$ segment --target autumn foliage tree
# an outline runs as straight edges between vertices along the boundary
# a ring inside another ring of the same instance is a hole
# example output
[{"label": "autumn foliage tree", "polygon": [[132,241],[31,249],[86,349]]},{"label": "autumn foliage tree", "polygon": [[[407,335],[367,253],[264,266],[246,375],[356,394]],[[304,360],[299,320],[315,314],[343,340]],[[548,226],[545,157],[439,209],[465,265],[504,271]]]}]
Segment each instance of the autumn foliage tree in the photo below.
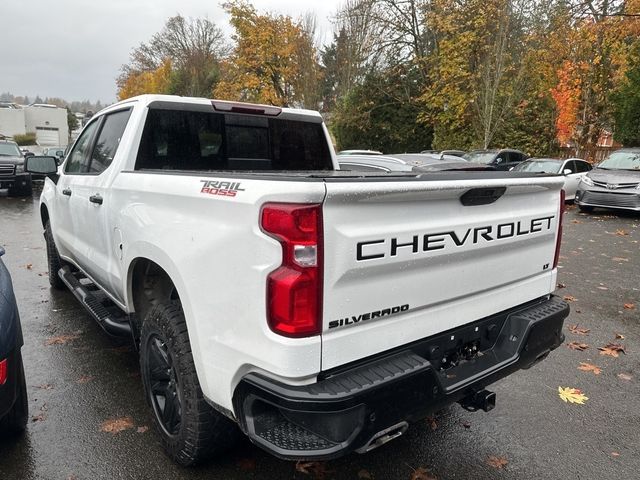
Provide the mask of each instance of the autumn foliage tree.
[{"label": "autumn foliage tree", "polygon": [[223,5],[231,17],[230,21],[235,30],[233,38],[235,45],[232,53],[223,63],[223,76],[212,92],[215,98],[246,101],[285,106],[304,106],[317,109],[318,92],[320,91],[320,69],[318,59],[318,52],[314,45],[314,40],[302,21],[296,21],[287,15],[261,14],[250,4],[241,0],[237,0]]},{"label": "autumn foliage tree", "polygon": [[154,35],[149,42],[143,43],[132,51],[129,63],[122,66],[120,75],[117,80],[118,97],[122,99],[143,93],[165,93],[195,96],[209,96],[214,85],[218,82],[220,74],[220,61],[228,53],[228,46],[221,30],[213,23],[206,18],[190,19],[178,15],[168,19],[162,30]]}]

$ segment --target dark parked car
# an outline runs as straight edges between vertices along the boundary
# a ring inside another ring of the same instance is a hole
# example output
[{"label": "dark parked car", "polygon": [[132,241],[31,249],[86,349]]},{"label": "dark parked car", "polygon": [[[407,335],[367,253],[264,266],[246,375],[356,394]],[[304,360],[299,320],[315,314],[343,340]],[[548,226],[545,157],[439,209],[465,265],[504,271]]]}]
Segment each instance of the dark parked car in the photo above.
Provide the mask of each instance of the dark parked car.
[{"label": "dark parked car", "polygon": [[0,140],[0,189],[8,188],[10,196],[30,196],[32,193],[32,182],[31,175],[24,170],[24,157],[18,146],[15,142],[6,140]]},{"label": "dark parked car", "polygon": [[575,198],[575,202],[581,211],[586,212],[592,211],[594,207],[621,209],[640,211],[640,149],[623,149],[613,153],[583,178],[578,187]]},{"label": "dark parked car", "polygon": [[338,159],[341,170],[346,170],[368,172],[415,172],[413,173],[440,171],[463,170],[485,170],[493,168],[482,165],[471,164],[459,157],[453,156],[447,156],[439,154],[421,154],[368,155],[351,155],[347,157]]},{"label": "dark parked car", "polygon": [[509,170],[528,158],[526,154],[518,150],[506,149],[500,150],[475,150],[465,154],[463,158],[471,162],[490,166],[498,170]]},{"label": "dark parked car", "polygon": [[[0,258],[0,439],[5,436],[22,432],[26,426],[28,414],[28,404],[25,378],[21,353],[21,348],[23,344],[22,334],[19,316],[9,272]],[[0,257],[6,252],[0,246]]]}]

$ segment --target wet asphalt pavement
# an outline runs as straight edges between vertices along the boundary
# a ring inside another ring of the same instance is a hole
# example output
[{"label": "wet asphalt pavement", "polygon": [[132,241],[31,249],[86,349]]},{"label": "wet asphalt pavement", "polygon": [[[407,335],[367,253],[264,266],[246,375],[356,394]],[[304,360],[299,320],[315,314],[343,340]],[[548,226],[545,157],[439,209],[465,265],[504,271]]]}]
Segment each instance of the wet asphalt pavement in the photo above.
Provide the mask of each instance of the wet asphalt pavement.
[{"label": "wet asphalt pavement", "polygon": [[[555,479],[566,477],[575,479],[640,478],[640,214],[601,211],[585,216],[571,206],[566,216],[559,282],[567,286],[557,293],[573,297],[572,312],[564,327],[576,324],[590,332],[578,336],[565,327],[566,342],[577,341],[590,346],[584,351],[574,351],[564,345],[531,370],[518,372],[494,385],[498,406],[490,413],[467,413],[455,404],[429,421],[412,426],[404,436],[366,455],[355,454],[327,464],[303,466],[275,459],[245,440],[223,457],[191,470],[175,466],[164,454],[153,431],[150,414],[143,397],[136,352],[123,341],[110,338],[94,323],[69,292],[50,290],[46,275],[46,259],[36,191],[30,199],[7,198],[0,192],[0,243],[7,251],[4,260],[12,275],[22,320],[25,342],[23,353],[29,394],[30,420],[26,434],[16,440],[0,439],[0,480],[29,479],[243,479],[248,478],[297,479],[423,479],[421,467],[437,479]],[[558,397],[558,386],[578,388],[589,398],[583,406],[565,403]],[[616,358],[600,355],[597,348],[615,340],[616,333],[622,335],[626,353]],[[115,434],[100,430],[106,420],[130,417],[132,427]],[[578,370],[581,362],[598,365],[601,375]]]}]

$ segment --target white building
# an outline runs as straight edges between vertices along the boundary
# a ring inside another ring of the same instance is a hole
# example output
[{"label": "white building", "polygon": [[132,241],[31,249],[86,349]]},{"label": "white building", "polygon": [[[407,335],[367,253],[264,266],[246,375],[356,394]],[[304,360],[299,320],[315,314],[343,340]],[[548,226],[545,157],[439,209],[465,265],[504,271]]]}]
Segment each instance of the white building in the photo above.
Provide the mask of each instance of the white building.
[{"label": "white building", "polygon": [[38,104],[22,107],[15,104],[0,104],[0,134],[10,137],[19,134],[24,134],[34,132],[36,136],[36,143],[41,146],[64,146],[68,145],[69,134],[67,118],[67,109],[58,107],[54,105]]}]

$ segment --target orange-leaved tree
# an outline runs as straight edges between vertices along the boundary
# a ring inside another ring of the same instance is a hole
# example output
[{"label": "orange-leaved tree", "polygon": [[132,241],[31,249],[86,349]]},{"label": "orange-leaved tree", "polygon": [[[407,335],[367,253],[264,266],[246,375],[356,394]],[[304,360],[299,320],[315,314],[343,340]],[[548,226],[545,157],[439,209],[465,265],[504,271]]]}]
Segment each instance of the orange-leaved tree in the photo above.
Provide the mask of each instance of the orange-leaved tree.
[{"label": "orange-leaved tree", "polygon": [[320,69],[318,63],[318,52],[302,22],[296,22],[288,15],[259,14],[252,5],[241,0],[236,0],[223,5],[231,17],[230,21],[235,30],[234,39],[236,43],[232,55],[221,64],[222,78],[212,91],[215,98],[246,101],[286,106],[301,105],[317,108],[317,105],[310,105],[305,95],[314,84],[320,90]]},{"label": "orange-leaved tree", "polygon": [[171,80],[172,67],[170,59],[165,59],[159,67],[154,70],[135,73],[130,74],[123,82],[120,86],[118,92],[118,99],[123,100],[137,95],[159,93],[167,93]]}]

